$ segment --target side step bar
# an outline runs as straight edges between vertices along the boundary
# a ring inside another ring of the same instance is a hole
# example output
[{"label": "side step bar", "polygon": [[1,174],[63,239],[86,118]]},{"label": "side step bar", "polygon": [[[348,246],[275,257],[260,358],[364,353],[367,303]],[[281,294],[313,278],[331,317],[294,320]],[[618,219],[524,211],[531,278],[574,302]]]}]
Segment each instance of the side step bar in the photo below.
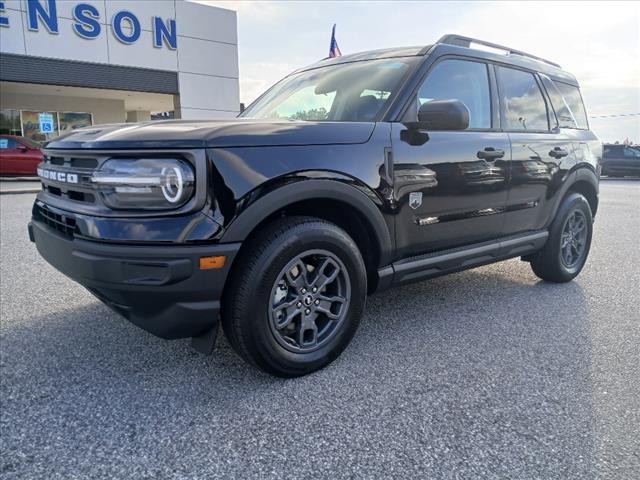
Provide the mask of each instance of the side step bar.
[{"label": "side step bar", "polygon": [[532,254],[544,247],[548,237],[548,230],[523,235],[507,237],[493,241],[409,258],[394,263],[389,267],[382,268],[379,272],[381,278],[380,285],[382,290],[386,285],[400,285],[435,277],[480,266],[515,257]]}]

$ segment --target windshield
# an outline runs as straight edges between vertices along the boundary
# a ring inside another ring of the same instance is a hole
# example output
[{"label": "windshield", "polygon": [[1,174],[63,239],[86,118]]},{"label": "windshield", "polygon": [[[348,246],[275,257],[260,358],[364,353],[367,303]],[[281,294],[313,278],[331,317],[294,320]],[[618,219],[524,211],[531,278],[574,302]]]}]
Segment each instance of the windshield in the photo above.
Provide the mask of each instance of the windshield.
[{"label": "windshield", "polygon": [[363,61],[323,67],[294,74],[282,80],[248,108],[240,117],[318,121],[341,121],[364,122],[375,121],[399,86],[410,67],[418,60],[414,57]]}]

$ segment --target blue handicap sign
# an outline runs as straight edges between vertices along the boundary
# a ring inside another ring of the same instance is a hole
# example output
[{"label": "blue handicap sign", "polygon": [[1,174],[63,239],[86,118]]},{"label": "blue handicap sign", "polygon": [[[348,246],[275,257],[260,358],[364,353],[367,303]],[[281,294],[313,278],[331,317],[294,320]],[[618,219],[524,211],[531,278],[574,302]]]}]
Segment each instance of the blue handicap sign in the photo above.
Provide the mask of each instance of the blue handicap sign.
[{"label": "blue handicap sign", "polygon": [[42,133],[54,133],[53,115],[50,113],[39,113],[39,128]]}]

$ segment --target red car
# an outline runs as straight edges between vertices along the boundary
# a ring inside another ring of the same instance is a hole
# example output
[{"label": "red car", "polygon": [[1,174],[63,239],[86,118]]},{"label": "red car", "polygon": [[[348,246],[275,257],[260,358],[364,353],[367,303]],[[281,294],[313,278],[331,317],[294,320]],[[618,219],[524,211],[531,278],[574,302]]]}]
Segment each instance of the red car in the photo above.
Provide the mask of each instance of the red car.
[{"label": "red car", "polygon": [[0,135],[0,175],[23,175],[32,176],[36,175],[36,171],[37,165],[43,161],[43,155],[38,144],[24,137],[11,135]]}]

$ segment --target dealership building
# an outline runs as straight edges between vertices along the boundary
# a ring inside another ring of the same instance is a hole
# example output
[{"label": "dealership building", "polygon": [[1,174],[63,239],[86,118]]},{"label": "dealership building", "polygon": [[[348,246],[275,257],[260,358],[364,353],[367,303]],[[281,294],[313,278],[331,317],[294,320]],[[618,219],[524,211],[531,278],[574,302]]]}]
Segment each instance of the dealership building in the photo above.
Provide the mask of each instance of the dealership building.
[{"label": "dealership building", "polygon": [[206,119],[236,116],[239,111],[238,53],[236,12],[184,0],[140,1],[96,0],[0,0],[0,133],[23,135],[37,141],[48,140],[68,130],[94,124],[142,121],[157,118]]}]

